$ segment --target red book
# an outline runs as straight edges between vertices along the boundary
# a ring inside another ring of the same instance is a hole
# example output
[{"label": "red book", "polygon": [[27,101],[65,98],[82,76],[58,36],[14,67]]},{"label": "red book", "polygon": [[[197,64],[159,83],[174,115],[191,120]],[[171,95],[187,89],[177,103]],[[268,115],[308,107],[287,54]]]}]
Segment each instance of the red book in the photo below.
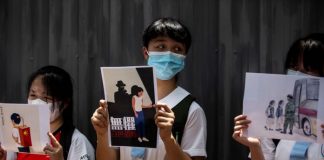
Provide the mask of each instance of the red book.
[{"label": "red book", "polygon": [[30,127],[19,127],[19,133],[21,144],[21,145],[25,147],[32,146],[32,144],[30,132]]},{"label": "red book", "polygon": [[33,154],[29,153],[19,152],[17,155],[17,160],[50,160],[50,156],[45,154]]}]

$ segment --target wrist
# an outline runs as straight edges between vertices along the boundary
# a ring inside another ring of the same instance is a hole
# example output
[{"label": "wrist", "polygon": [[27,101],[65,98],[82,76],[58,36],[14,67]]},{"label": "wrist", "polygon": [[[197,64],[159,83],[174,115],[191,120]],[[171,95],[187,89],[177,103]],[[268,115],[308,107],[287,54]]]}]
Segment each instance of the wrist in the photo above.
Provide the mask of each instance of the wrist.
[{"label": "wrist", "polygon": [[97,143],[100,142],[106,142],[108,139],[108,133],[103,133],[105,134],[97,134]]},{"label": "wrist", "polygon": [[249,149],[252,150],[260,150],[261,148],[261,143],[259,142],[254,142],[256,143],[252,143],[249,145]]},{"label": "wrist", "polygon": [[161,137],[161,138],[164,143],[168,143],[172,142],[172,143],[176,142],[176,139],[171,135],[172,136],[165,137]]}]

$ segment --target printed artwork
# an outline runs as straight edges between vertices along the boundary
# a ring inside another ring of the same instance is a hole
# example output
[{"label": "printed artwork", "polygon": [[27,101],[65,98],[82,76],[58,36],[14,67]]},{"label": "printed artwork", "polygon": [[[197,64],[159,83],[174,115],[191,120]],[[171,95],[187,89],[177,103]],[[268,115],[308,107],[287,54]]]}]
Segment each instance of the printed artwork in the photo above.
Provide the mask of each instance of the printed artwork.
[{"label": "printed artwork", "polygon": [[311,76],[284,75],[272,74],[247,73],[246,76],[244,97],[243,104],[243,114],[246,114],[252,122],[245,134],[254,137],[262,137],[305,141],[318,142],[323,142],[322,128],[319,126],[323,124],[324,100],[324,78],[320,78]]},{"label": "printed artwork", "polygon": [[156,101],[156,82],[154,76],[152,67],[142,66],[136,66],[132,67],[102,67],[101,70],[105,95],[105,99],[108,101],[108,105],[110,126],[110,146],[131,146],[155,148],[157,141],[157,128],[154,121],[155,109],[153,105]]},{"label": "printed artwork", "polygon": [[0,138],[1,146],[5,149],[9,151],[20,152],[24,152],[41,153],[44,147],[49,141],[47,134],[49,131],[49,105],[38,105],[22,104],[18,104],[0,103],[0,115],[1,119],[0,132]]}]

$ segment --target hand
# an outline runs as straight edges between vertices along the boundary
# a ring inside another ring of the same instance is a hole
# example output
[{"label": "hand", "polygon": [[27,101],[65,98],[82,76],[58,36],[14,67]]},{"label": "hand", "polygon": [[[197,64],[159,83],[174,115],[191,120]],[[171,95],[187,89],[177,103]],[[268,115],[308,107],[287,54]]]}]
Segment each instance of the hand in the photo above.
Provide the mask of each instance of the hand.
[{"label": "hand", "polygon": [[109,125],[108,116],[108,106],[107,101],[103,100],[100,100],[99,102],[99,106],[95,111],[92,116],[91,119],[92,124],[97,134],[98,135],[103,136],[107,134],[108,130],[108,123]]},{"label": "hand", "polygon": [[160,136],[163,141],[168,139],[173,138],[172,133],[172,127],[174,122],[175,116],[173,112],[167,105],[157,104],[156,106],[155,104],[156,110],[155,119],[155,123],[160,130]]},{"label": "hand", "polygon": [[49,136],[53,146],[52,146],[48,144],[43,148],[45,149],[43,149],[46,154],[49,155],[51,160],[64,160],[63,151],[63,149],[61,145],[60,144],[53,135],[52,133],[48,133],[48,137]]},{"label": "hand", "polygon": [[251,137],[246,137],[242,135],[243,133],[243,129],[247,129],[249,124],[251,123],[251,121],[246,119],[248,117],[245,115],[239,115],[234,118],[234,129],[232,137],[238,142],[248,147],[260,146],[260,142],[259,139]]},{"label": "hand", "polygon": [[1,143],[0,144],[0,160],[6,160],[7,155],[7,151],[2,148]]}]

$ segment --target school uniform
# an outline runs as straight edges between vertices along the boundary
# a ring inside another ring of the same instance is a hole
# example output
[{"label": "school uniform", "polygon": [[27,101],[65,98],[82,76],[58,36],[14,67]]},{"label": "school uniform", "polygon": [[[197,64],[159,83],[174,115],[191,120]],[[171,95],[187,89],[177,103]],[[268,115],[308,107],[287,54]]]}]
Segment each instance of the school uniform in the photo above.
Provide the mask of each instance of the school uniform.
[{"label": "school uniform", "polygon": [[[297,141],[285,140],[280,140],[280,141],[276,147],[272,140],[273,139],[261,139],[261,143],[263,154],[264,154],[265,160],[290,160],[291,153],[296,142]],[[305,160],[324,160],[324,151],[322,151],[324,148],[323,144],[313,143],[311,143],[308,148],[306,152],[307,152],[306,155]]]},{"label": "school uniform", "polygon": [[[186,153],[191,156],[198,156],[207,157],[206,151],[207,129],[206,122],[206,118],[203,110],[197,102],[193,102],[190,106],[187,120],[184,128],[184,132],[181,143],[181,149]],[[171,109],[187,96],[189,95],[189,92],[180,87],[178,87],[168,95],[162,99],[157,102],[160,103],[167,104]],[[160,137],[158,135],[158,141],[156,149],[148,148],[145,149],[145,153],[144,160],[164,160],[165,155],[166,153],[165,149],[164,144]],[[132,160],[131,153],[132,147],[120,147],[120,160]]]}]

